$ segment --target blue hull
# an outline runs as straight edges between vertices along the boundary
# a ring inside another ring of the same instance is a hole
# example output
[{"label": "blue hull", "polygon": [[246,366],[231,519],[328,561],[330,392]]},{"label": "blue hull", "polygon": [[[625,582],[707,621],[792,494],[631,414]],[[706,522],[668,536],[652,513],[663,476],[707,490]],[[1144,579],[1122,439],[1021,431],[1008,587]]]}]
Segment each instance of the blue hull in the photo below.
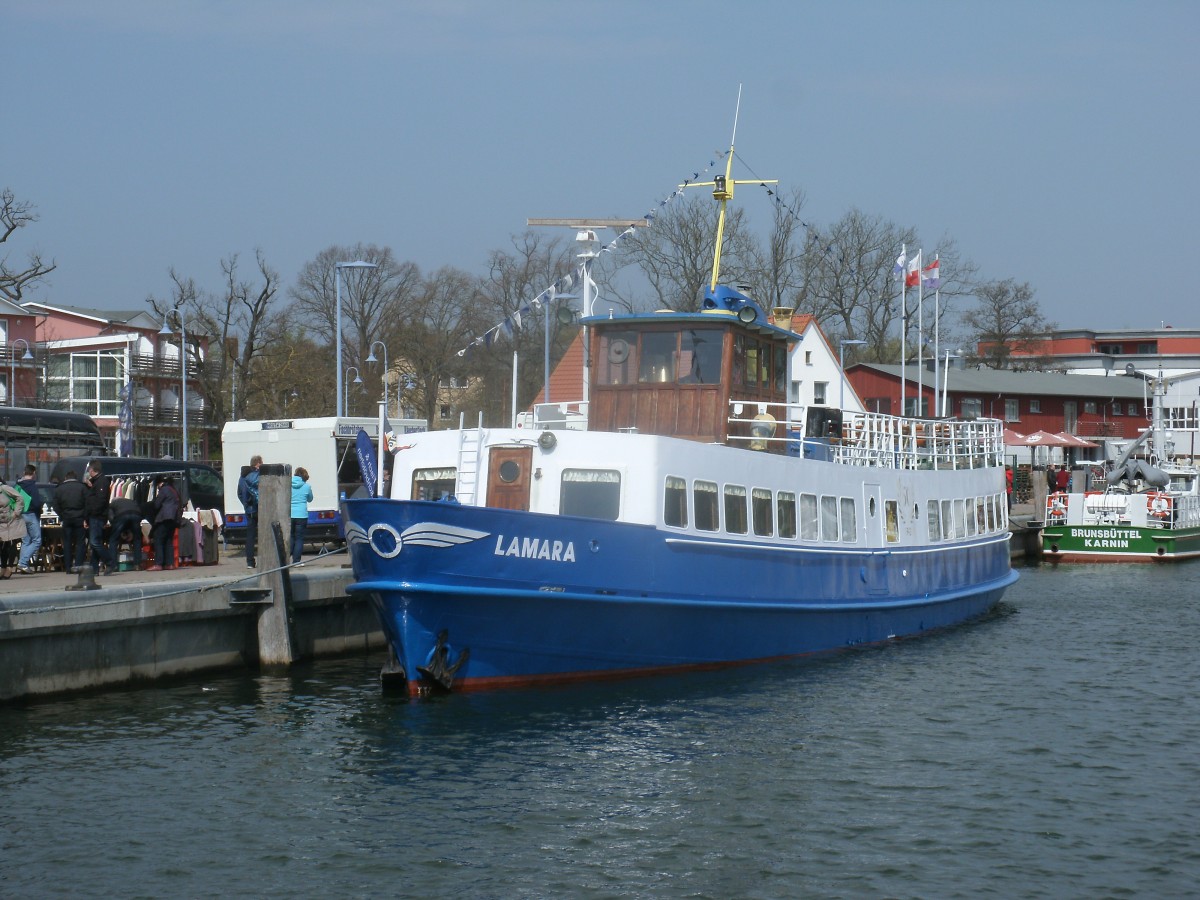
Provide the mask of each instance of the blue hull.
[{"label": "blue hull", "polygon": [[455,689],[595,678],[688,668],[714,667],[817,653],[884,641],[955,624],[987,612],[1017,577],[1010,567],[1006,535],[909,552],[836,549],[703,537],[637,525],[434,502],[363,499],[344,503],[348,540],[356,581],[348,590],[370,596],[411,690],[418,693],[436,656],[449,665],[461,663],[452,676]]}]

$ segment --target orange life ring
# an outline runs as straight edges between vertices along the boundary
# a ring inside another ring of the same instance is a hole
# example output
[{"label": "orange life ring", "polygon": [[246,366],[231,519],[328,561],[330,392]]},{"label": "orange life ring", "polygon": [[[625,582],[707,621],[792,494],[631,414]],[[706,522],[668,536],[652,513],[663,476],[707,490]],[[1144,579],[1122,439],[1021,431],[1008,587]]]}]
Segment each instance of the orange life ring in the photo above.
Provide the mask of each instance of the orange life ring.
[{"label": "orange life ring", "polygon": [[1153,518],[1163,520],[1167,520],[1171,518],[1172,498],[1161,492],[1157,492],[1147,495],[1147,510],[1149,515]]},{"label": "orange life ring", "polygon": [[1061,492],[1057,492],[1048,496],[1047,501],[1047,512],[1048,516],[1058,518],[1065,517],[1067,513],[1068,503],[1068,494]]}]

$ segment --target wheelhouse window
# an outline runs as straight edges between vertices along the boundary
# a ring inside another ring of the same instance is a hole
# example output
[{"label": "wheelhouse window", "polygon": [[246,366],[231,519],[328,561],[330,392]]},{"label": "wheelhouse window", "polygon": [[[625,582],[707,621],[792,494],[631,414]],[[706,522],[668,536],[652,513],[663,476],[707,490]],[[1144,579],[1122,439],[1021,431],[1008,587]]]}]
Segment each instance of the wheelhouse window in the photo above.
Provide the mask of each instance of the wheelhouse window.
[{"label": "wheelhouse window", "polygon": [[456,487],[456,469],[452,467],[418,469],[414,471],[412,479],[412,490],[410,499],[417,500],[443,500],[453,498]]},{"label": "wheelhouse window", "polygon": [[719,384],[721,379],[721,366],[723,331],[712,328],[685,329],[680,336],[679,363],[677,367],[679,382],[683,384]]},{"label": "wheelhouse window", "polygon": [[719,527],[719,517],[717,484],[705,481],[696,481],[693,485],[693,507],[695,518],[695,526],[698,530],[711,531],[717,531]]},{"label": "wheelhouse window", "polygon": [[638,370],[637,333],[630,331],[605,331],[600,333],[598,352],[598,383],[604,385],[622,385],[635,383]]},{"label": "wheelhouse window", "polygon": [[639,383],[666,383],[675,381],[675,369],[677,338],[677,332],[647,332],[642,335],[641,358],[638,379]]},{"label": "wheelhouse window", "polygon": [[724,492],[725,526],[727,532],[735,534],[745,534],[747,530],[746,488],[738,485],[725,485]]},{"label": "wheelhouse window", "polygon": [[597,380],[599,384],[612,386],[642,384],[719,384],[722,377],[722,345],[725,331],[714,326],[673,330],[654,330],[641,333],[619,330],[601,332],[599,339]]},{"label": "wheelhouse window", "polygon": [[610,470],[565,469],[562,475],[560,498],[560,512],[564,515],[571,515],[613,521],[619,517],[621,481],[619,472]]},{"label": "wheelhouse window", "polygon": [[664,489],[664,521],[666,525],[674,527],[686,527],[688,523],[687,510],[687,493],[685,480],[675,476],[667,476]]}]

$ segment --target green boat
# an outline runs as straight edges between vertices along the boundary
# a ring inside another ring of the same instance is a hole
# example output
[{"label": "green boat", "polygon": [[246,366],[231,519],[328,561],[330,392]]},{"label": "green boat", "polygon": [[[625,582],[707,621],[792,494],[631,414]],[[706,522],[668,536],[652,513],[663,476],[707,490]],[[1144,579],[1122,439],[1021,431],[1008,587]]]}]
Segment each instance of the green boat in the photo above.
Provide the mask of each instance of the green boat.
[{"label": "green boat", "polygon": [[1151,424],[1106,473],[1104,489],[1079,492],[1052,492],[1047,498],[1042,538],[1044,558],[1055,561],[1092,562],[1168,561],[1200,557],[1200,471],[1192,463],[1174,459],[1172,438],[1181,430],[1195,430],[1192,422],[1172,420],[1164,405],[1167,383],[1161,372],[1156,377],[1143,374],[1128,366],[1125,374],[1143,378],[1153,386],[1153,407]]}]

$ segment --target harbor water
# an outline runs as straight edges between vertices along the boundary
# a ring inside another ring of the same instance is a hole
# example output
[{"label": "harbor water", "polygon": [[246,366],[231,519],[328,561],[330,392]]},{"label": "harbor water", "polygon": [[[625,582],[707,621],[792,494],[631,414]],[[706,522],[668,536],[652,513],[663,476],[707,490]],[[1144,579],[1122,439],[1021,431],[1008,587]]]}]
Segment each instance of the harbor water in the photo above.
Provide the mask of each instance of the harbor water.
[{"label": "harbor water", "polygon": [[238,673],[0,709],[0,897],[400,896],[527,897],[1200,897],[1200,564],[1026,568],[998,610],[984,620],[914,640],[786,664],[566,688],[457,695],[420,703],[379,692],[380,656],[318,662],[281,677]]}]

